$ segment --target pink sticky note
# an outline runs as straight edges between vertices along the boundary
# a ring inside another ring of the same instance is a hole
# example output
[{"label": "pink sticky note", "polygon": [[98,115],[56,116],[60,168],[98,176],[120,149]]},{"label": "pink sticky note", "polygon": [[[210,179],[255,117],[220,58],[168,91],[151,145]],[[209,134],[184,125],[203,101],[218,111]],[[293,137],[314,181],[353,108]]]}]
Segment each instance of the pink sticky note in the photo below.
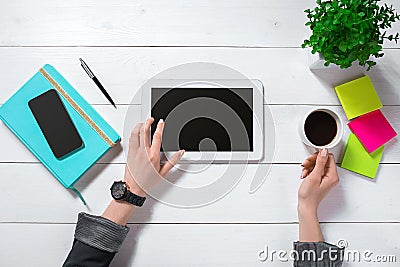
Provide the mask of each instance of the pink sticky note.
[{"label": "pink sticky note", "polygon": [[363,115],[348,123],[348,125],[351,130],[357,137],[363,145],[368,152],[371,153],[383,145],[391,139],[396,136],[396,133],[390,124],[380,110],[376,110]]}]

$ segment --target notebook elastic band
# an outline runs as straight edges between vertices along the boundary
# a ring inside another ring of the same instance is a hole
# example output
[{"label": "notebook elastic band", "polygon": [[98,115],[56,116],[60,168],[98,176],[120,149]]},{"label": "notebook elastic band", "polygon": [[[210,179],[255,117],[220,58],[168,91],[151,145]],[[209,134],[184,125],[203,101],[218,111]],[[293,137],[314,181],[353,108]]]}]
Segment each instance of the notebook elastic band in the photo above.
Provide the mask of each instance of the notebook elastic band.
[{"label": "notebook elastic band", "polygon": [[72,187],[69,188],[80,198],[80,200],[84,203],[82,204],[86,205],[86,202],[82,195],[76,188]]}]

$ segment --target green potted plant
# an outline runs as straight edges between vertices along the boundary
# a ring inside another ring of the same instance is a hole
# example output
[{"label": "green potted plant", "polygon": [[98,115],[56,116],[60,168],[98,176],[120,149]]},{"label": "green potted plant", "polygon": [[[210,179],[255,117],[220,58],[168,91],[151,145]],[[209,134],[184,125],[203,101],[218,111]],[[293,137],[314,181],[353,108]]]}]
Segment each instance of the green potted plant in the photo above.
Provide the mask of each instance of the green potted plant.
[{"label": "green potted plant", "polygon": [[320,59],[324,62],[324,66],[328,66],[332,63],[342,68],[347,68],[351,66],[353,62],[358,61],[359,65],[368,67],[369,71],[376,63],[373,58],[379,58],[383,56],[382,46],[385,40],[398,42],[399,37],[399,33],[393,34],[387,34],[386,30],[391,28],[392,24],[400,19],[400,17],[391,5],[378,5],[379,0],[316,0],[317,6],[313,9],[308,9],[304,11],[307,15],[308,21],[305,25],[310,27],[312,34],[309,38],[304,41],[302,45],[303,48],[309,47],[312,54],[318,54]]}]

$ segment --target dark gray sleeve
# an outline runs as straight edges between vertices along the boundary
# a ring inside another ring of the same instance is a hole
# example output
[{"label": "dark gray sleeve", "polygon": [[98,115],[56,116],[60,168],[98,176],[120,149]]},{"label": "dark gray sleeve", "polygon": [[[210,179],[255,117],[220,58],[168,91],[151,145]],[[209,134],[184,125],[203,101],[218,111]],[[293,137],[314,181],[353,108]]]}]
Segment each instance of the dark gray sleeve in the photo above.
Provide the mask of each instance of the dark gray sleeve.
[{"label": "dark gray sleeve", "polygon": [[78,216],[78,220],[75,232],[75,239],[94,248],[104,251],[113,253],[118,251],[127,235],[129,231],[128,227],[120,225],[105,218],[98,216],[88,214],[81,212]]},{"label": "dark gray sleeve", "polygon": [[324,242],[294,242],[294,250],[297,252],[296,259],[294,262],[294,267],[338,267],[342,266],[343,261],[344,249],[334,245]]},{"label": "dark gray sleeve", "polygon": [[90,215],[85,213],[80,213],[78,216],[78,220],[75,231],[75,238],[71,249],[62,267],[74,267],[78,266],[93,267],[108,267],[122,244],[129,231],[129,228],[117,224],[109,220],[99,216]]}]

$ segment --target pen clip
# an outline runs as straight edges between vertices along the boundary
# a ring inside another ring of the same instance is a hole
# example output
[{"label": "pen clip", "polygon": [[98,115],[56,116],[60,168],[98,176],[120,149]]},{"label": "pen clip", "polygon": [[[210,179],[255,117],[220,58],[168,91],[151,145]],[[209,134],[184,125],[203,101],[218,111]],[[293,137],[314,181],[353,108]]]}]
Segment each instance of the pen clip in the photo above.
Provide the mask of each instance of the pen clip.
[{"label": "pen clip", "polygon": [[93,73],[87,65],[83,60],[84,59],[80,58],[79,59],[81,63],[81,65],[90,78],[93,79],[95,77]]}]

